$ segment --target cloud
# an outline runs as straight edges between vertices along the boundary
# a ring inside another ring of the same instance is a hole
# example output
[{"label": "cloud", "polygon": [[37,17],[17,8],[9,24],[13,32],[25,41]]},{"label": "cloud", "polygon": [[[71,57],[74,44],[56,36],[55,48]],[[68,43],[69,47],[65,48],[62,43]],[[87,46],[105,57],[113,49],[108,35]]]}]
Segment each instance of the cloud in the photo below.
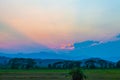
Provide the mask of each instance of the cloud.
[{"label": "cloud", "polygon": [[6,23],[0,22],[0,43],[7,46],[7,45],[10,46],[17,44],[19,44],[24,43],[22,44],[27,43],[28,39],[30,41],[27,37],[12,27],[7,24]]},{"label": "cloud", "polygon": [[95,41],[89,40],[88,41],[78,42],[74,44],[75,49],[79,49],[86,48],[97,45],[98,43],[99,45],[99,41]]},{"label": "cloud", "polygon": [[[115,57],[117,56],[115,55],[120,56],[119,52],[120,54],[120,48],[119,50],[120,44],[120,39],[118,40],[110,41],[102,43],[93,41],[88,41],[77,43],[74,44],[75,49],[71,52],[69,53],[74,56],[77,52],[77,56],[81,56],[85,55],[91,57],[99,57],[104,58],[111,57]],[[99,43],[97,45],[91,46],[91,45],[95,43]]]},{"label": "cloud", "polygon": [[74,45],[69,43],[70,44],[63,44],[61,45],[61,49],[73,50],[74,49]]},{"label": "cloud", "polygon": [[120,35],[119,33],[116,37],[116,38],[120,39]]},{"label": "cloud", "polygon": [[35,42],[30,39],[18,31],[16,30],[12,27],[4,23],[0,22],[0,52],[11,53],[20,53],[18,52],[25,53],[37,52],[44,51],[51,51],[49,48],[41,44]]}]

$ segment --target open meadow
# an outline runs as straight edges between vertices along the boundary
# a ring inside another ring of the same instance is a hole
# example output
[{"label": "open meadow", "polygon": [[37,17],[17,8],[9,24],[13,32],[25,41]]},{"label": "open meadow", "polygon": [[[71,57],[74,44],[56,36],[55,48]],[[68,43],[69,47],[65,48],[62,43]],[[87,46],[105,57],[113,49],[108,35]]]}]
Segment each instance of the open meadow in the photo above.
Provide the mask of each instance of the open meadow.
[{"label": "open meadow", "polygon": [[[66,76],[69,71],[70,70],[68,70],[0,70],[0,80],[71,80],[71,77],[69,76],[66,77],[65,74]],[[91,70],[84,70],[82,71],[86,74],[87,78],[86,80],[120,80],[120,69],[102,69],[104,70],[100,69],[93,69]]]}]

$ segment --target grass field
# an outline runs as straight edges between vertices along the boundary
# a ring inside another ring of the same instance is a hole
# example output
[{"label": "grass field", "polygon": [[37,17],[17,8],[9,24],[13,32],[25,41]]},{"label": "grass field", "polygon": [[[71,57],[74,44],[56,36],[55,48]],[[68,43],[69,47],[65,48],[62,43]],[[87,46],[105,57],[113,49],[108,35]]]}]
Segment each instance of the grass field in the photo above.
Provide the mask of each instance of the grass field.
[{"label": "grass field", "polygon": [[[70,75],[69,77],[65,77],[65,75],[70,71],[68,70],[0,70],[0,80],[71,80],[71,79]],[[82,71],[86,74],[87,78],[86,80],[120,80],[120,69],[105,69],[107,70],[103,69],[104,70],[100,69],[93,69],[91,70],[84,70]]]}]

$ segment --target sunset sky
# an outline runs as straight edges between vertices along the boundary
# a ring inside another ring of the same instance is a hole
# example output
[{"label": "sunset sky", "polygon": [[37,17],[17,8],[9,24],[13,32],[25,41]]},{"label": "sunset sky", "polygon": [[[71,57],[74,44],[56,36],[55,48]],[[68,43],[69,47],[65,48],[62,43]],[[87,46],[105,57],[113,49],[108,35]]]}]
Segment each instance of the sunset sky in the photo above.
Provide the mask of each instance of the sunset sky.
[{"label": "sunset sky", "polygon": [[0,48],[8,48],[14,45],[29,44],[31,43],[29,42],[33,42],[47,46],[51,48],[64,48],[64,46],[71,46],[74,42],[78,42],[87,40],[91,40],[106,41],[112,39],[112,37],[120,33],[120,0],[0,0]]}]

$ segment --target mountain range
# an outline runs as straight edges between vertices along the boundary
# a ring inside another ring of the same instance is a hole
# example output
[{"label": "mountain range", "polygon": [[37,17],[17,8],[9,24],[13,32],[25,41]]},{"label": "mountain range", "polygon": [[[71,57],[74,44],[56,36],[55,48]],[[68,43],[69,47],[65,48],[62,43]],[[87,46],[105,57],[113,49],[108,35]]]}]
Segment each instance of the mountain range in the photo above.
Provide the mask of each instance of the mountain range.
[{"label": "mountain range", "polygon": [[[78,60],[94,57],[100,58],[112,61],[116,61],[120,59],[120,35],[117,35],[114,40],[106,41],[107,42],[96,41],[90,40],[81,42],[77,42],[73,44],[74,49],[71,50],[67,49],[69,50],[63,49],[51,49],[44,46],[38,45],[39,44],[32,45],[28,44],[30,45],[24,45],[20,47],[20,46],[18,47],[16,46],[18,50],[18,51],[22,51],[21,52],[17,53],[13,52],[15,51],[17,52],[17,50],[11,49],[12,50],[8,49],[10,50],[4,49],[0,49],[0,56],[12,57],[16,57],[31,58],[49,59],[61,59]],[[27,53],[25,52],[26,48],[29,52]]]}]

